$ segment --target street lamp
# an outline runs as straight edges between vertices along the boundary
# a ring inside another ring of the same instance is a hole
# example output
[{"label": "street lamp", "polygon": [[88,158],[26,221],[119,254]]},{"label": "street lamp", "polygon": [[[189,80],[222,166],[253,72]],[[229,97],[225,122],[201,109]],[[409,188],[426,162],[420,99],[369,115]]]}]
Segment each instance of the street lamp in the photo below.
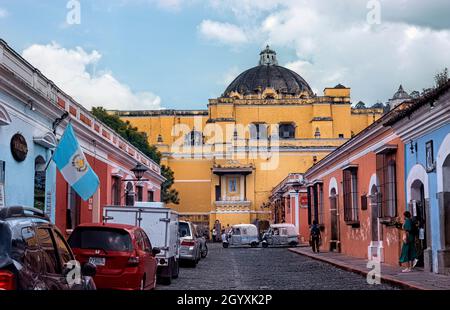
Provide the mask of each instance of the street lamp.
[{"label": "street lamp", "polygon": [[297,193],[299,193],[299,192],[301,188],[302,184],[301,182],[297,180],[297,181],[294,182],[292,186],[293,190]]},{"label": "street lamp", "polygon": [[132,169],[131,170],[134,174],[137,180],[140,181],[143,177],[144,175],[148,170],[145,166],[140,163],[139,163]]},{"label": "street lamp", "polygon": [[121,181],[126,182],[135,182],[144,181],[148,181],[147,179],[143,179],[144,174],[148,171],[148,170],[149,169],[140,163],[139,163],[130,171],[132,171],[135,177],[135,179],[124,179]]}]

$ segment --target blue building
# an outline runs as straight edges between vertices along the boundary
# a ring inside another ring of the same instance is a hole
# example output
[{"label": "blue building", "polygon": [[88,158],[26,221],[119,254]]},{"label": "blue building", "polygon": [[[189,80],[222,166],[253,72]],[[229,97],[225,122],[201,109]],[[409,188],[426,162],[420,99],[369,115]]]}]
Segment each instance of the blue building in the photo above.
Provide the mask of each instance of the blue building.
[{"label": "blue building", "polygon": [[33,206],[44,210],[50,218],[54,220],[55,213],[56,172],[54,163],[47,165],[51,157],[51,151],[55,148],[57,141],[53,131],[53,124],[63,113],[56,105],[50,106],[47,101],[52,98],[56,98],[55,89],[52,82],[43,78],[34,67],[23,65],[27,62],[17,62],[21,57],[7,46],[5,42],[0,40],[0,207],[18,205]]},{"label": "blue building", "polygon": [[419,99],[404,103],[387,123],[386,125],[392,125],[395,131],[405,143],[405,188],[408,207],[411,212],[420,222],[419,242],[418,247],[425,270],[443,274],[450,274],[450,81],[444,85],[426,94]]}]

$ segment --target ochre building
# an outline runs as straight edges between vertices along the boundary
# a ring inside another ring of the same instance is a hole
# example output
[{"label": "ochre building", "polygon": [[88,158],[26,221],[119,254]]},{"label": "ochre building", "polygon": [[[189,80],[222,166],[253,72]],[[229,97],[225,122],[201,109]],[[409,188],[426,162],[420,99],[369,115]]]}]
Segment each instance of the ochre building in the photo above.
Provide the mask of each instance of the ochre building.
[{"label": "ochre building", "polygon": [[150,144],[156,145],[163,155],[162,163],[171,167],[175,173],[175,187],[180,193],[180,205],[170,206],[181,212],[181,216],[210,229],[217,218],[224,226],[270,219],[269,197],[273,188],[290,173],[302,173],[331,152],[378,119],[384,112],[380,109],[354,109],[351,102],[350,89],[340,84],[334,87],[324,89],[323,96],[318,96],[300,75],[278,64],[276,53],[268,47],[260,53],[259,65],[244,72],[237,77],[219,98],[209,100],[208,109],[204,110],[115,111],[124,119],[148,134]]}]

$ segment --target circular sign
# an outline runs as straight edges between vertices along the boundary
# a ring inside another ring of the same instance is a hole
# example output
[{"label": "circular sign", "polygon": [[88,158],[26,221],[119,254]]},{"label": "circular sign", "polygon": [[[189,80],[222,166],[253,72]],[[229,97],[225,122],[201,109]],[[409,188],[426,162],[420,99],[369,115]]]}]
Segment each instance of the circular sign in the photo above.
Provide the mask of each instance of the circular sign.
[{"label": "circular sign", "polygon": [[10,146],[11,148],[11,152],[13,156],[14,159],[19,162],[23,162],[26,158],[27,157],[28,149],[27,144],[25,139],[21,134],[17,133],[12,137]]}]

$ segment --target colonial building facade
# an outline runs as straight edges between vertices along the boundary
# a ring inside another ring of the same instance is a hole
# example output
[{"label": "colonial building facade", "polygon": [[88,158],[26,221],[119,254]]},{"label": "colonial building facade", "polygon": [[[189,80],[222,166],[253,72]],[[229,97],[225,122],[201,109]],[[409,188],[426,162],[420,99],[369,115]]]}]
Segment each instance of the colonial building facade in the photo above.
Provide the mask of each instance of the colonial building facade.
[{"label": "colonial building facade", "polygon": [[[4,42],[0,40],[0,207],[20,205],[36,207],[46,212],[50,219],[64,231],[73,229],[80,223],[98,222],[102,221],[102,208],[107,205],[120,205],[131,204],[135,201],[160,201],[162,177],[159,166],[97,119],[81,105],[54,84]],[[69,121],[72,123],[74,130],[87,159],[99,178],[100,184],[98,191],[89,201],[83,201],[68,185],[51,160],[52,154]],[[131,170],[139,163],[147,169],[141,182],[132,181],[135,177]]]},{"label": "colonial building facade", "polygon": [[180,192],[181,204],[174,207],[185,217],[207,227],[217,219],[223,224],[251,223],[257,220],[267,220],[270,216],[269,199],[272,189],[290,173],[303,172],[379,118],[382,113],[382,109],[353,109],[351,105],[350,89],[342,85],[325,89],[322,97],[314,94],[307,82],[296,73],[286,68],[279,66],[276,53],[268,47],[260,53],[259,65],[244,72],[235,79],[219,98],[209,100],[208,110],[195,111],[176,111],[172,110],[150,111],[115,111],[120,117],[148,134],[149,142],[156,145],[163,154],[163,162],[175,171],[175,188]]},{"label": "colonial building facade", "polygon": [[403,109],[393,114],[385,124],[392,126],[405,145],[405,168],[404,179],[406,196],[404,201],[410,211],[419,220],[421,231],[419,241],[419,247],[422,252],[425,270],[446,274],[450,274],[450,81],[438,89],[429,92],[419,99],[412,102]]},{"label": "colonial building facade", "polygon": [[[382,261],[392,265],[398,265],[402,242],[402,234],[403,212],[410,211],[419,229],[415,244],[419,259],[418,270],[431,271],[449,275],[450,261],[449,257],[450,215],[449,183],[450,177],[450,82],[417,98],[405,97],[402,102],[398,102],[392,110],[346,143],[317,163],[303,174],[296,176],[296,182],[287,182],[288,187],[281,183],[277,188],[282,189],[273,193],[272,204],[276,204],[279,197],[289,197],[299,201],[285,201],[282,206],[285,214],[295,213],[285,217],[289,223],[298,223],[301,236],[305,240],[309,235],[308,228],[314,220],[321,226],[323,233],[322,251],[336,251],[350,256]],[[299,205],[301,200],[294,188],[294,183],[302,183],[307,193],[307,213],[297,208],[292,209],[292,205]]]}]

